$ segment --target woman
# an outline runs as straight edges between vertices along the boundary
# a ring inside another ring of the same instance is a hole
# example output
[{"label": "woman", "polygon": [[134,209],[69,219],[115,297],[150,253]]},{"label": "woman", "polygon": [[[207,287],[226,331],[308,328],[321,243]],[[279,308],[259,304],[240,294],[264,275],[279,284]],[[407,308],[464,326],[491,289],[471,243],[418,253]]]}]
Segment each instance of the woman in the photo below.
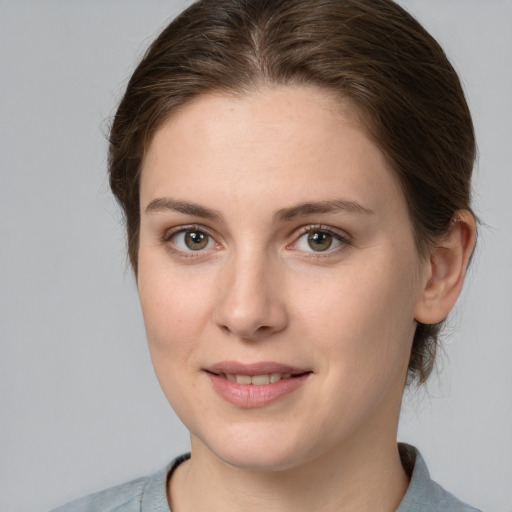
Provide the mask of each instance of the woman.
[{"label": "woman", "polygon": [[126,216],[129,258],[135,271],[153,365],[165,395],[191,433],[191,455],[182,456],[158,474],[81,499],[58,510],[179,511],[198,510],[387,510],[391,511],[472,510],[432,481],[420,454],[411,446],[397,445],[396,434],[403,388],[408,382],[425,382],[432,368],[439,330],[460,293],[476,240],[476,222],[470,206],[470,181],[475,152],[472,122],[459,81],[439,45],[402,8],[388,0],[289,0],[206,0],[193,4],[158,36],[133,74],[113,122],[110,139],[110,185]]}]

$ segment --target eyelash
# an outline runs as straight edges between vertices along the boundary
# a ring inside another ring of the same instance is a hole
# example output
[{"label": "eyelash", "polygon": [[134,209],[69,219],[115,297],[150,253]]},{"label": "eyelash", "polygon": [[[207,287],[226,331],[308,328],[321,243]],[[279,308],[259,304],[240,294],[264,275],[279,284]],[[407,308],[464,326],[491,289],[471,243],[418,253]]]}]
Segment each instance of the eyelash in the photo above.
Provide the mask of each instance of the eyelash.
[{"label": "eyelash", "polygon": [[[295,237],[293,242],[285,247],[290,250],[299,250],[294,247],[304,235],[314,232],[324,233],[331,236],[341,244],[333,249],[329,248],[323,251],[303,251],[308,255],[304,257],[319,260],[317,259],[327,258],[341,251],[347,246],[353,245],[350,238],[338,231],[328,226],[319,224],[304,226],[300,228]],[[165,246],[168,251],[185,259],[194,259],[204,257],[204,250],[199,250],[195,251],[191,249],[186,251],[178,248],[171,240],[179,234],[190,232],[195,232],[204,234],[212,240],[218,249],[219,245],[214,236],[208,228],[196,224],[192,224],[169,230],[164,233],[160,241]]]},{"label": "eyelash", "polygon": [[305,251],[307,255],[306,257],[317,260],[319,259],[332,257],[335,254],[337,254],[348,246],[352,245],[350,238],[345,234],[329,226],[318,224],[313,225],[307,225],[300,229],[293,243],[287,246],[287,248],[294,250],[292,246],[296,245],[301,238],[305,235],[314,232],[324,233],[331,236],[341,244],[340,246],[333,248],[329,248],[324,251]]},{"label": "eyelash", "polygon": [[188,225],[166,231],[161,238],[161,243],[165,246],[168,251],[185,259],[194,259],[202,257],[204,251],[200,250],[195,251],[191,250],[185,251],[178,248],[172,242],[173,238],[182,233],[193,232],[202,233],[215,242],[216,246],[220,245],[215,241],[215,238],[211,232],[206,227],[195,224]]}]

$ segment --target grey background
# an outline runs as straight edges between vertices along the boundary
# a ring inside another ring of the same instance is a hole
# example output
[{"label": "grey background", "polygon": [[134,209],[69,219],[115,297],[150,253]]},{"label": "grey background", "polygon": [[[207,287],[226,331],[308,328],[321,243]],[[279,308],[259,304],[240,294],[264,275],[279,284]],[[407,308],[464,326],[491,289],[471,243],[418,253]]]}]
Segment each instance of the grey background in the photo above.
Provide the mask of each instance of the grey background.
[{"label": "grey background", "polygon": [[[189,3],[185,1],[0,1],[0,341],[0,511],[43,511],[79,496],[157,470],[188,447],[187,433],[170,409],[159,388],[150,363],[133,279],[127,267],[119,212],[109,193],[106,178],[106,125],[135,62],[166,22]],[[441,42],[462,77],[475,120],[480,156],[475,178],[475,207],[487,225],[481,229],[478,251],[461,301],[450,321],[439,377],[434,377],[426,389],[406,396],[399,438],[416,444],[423,452],[435,479],[461,498],[487,511],[512,512],[512,390],[510,318],[512,314],[512,203],[510,199],[512,150],[512,1],[406,0],[402,1]]]}]

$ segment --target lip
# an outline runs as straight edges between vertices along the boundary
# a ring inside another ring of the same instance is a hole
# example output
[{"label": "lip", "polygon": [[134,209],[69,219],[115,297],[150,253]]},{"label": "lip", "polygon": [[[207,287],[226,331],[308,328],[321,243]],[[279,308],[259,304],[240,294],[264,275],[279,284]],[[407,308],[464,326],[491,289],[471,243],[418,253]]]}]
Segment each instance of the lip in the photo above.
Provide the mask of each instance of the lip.
[{"label": "lip", "polygon": [[[211,383],[213,388],[221,398],[235,406],[246,409],[262,407],[286,396],[300,388],[307,380],[311,374],[311,370],[273,362],[263,362],[251,364],[246,364],[231,361],[218,363],[209,367],[204,370]],[[225,376],[226,374],[245,375],[253,376],[271,373],[292,374],[291,378],[282,379],[277,382],[262,385],[244,384],[229,381]]]},{"label": "lip", "polygon": [[264,362],[245,364],[234,361],[227,361],[225,362],[221,362],[208,367],[204,370],[214,374],[224,374],[247,375],[251,376],[274,373],[279,373],[284,374],[288,373],[295,374],[302,374],[310,371],[309,369],[305,368],[294,367],[289,365],[273,362]]}]

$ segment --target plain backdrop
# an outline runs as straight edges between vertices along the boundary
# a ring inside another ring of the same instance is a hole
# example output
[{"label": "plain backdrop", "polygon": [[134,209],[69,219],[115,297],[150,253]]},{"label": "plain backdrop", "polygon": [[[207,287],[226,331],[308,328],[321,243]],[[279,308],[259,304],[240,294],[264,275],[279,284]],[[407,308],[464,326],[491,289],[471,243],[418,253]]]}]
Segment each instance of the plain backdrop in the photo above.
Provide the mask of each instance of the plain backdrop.
[{"label": "plain backdrop", "polygon": [[[170,19],[190,3],[184,0],[36,1],[0,0],[0,441],[0,510],[7,512],[42,512],[82,495],[155,471],[188,448],[188,436],[163,397],[150,364],[134,281],[126,263],[121,216],[107,188],[105,131],[126,81],[145,48]],[[512,171],[512,2],[508,0],[407,0],[401,1],[440,41],[461,76],[474,117],[480,156],[475,171],[475,209],[483,221],[478,250],[462,297],[450,321],[439,370],[426,389],[406,396],[398,438],[415,444],[423,452],[434,478],[462,499],[486,511],[512,512],[512,341],[509,328],[512,315]]]}]

